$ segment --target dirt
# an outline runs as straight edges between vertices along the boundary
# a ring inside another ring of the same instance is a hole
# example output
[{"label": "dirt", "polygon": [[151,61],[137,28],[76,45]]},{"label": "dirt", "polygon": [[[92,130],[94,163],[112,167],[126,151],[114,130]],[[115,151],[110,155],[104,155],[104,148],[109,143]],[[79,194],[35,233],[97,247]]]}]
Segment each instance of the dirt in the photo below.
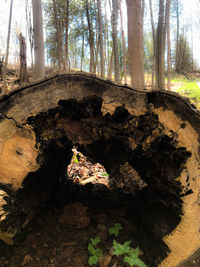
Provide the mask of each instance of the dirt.
[{"label": "dirt", "polygon": [[[95,211],[96,207],[88,207],[80,202],[75,202],[65,206],[64,209],[52,208],[38,216],[18,242],[14,246],[10,247],[1,242],[0,243],[0,250],[2,253],[0,259],[0,266],[4,267],[8,266],[13,267],[23,266],[32,267],[47,266],[51,267],[58,266],[79,267],[90,266],[88,263],[89,256],[88,251],[88,244],[91,237],[99,237],[101,241],[97,247],[102,249],[104,253],[99,261],[99,265],[94,265],[103,267],[110,266],[130,266],[128,265],[123,265],[123,259],[112,255],[112,243],[114,238],[120,243],[124,243],[125,241],[132,240],[131,246],[134,247],[139,246],[133,234],[136,228],[133,217],[127,218],[127,211],[123,208],[115,208],[102,212],[103,210]],[[114,226],[115,223],[120,223],[123,228],[117,237],[109,234],[109,228]],[[141,259],[145,260],[145,257],[142,251],[140,251]]]}]

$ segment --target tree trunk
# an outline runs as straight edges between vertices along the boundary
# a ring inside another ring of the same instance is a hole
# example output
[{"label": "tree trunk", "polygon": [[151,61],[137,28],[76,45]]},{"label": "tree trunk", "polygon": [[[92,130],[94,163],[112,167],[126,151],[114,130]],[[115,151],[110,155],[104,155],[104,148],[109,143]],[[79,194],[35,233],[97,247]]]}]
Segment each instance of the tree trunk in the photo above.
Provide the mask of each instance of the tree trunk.
[{"label": "tree trunk", "polygon": [[[192,107],[187,100],[174,93],[160,90],[151,92],[134,90],[126,86],[119,85],[100,79],[88,74],[75,73],[56,76],[22,88],[17,89],[1,99],[0,104],[1,121],[0,134],[1,141],[0,162],[0,238],[12,245],[14,236],[21,231],[23,235],[25,225],[29,228],[31,218],[41,213],[41,209],[49,209],[48,200],[58,193],[57,188],[63,186],[59,181],[66,178],[66,169],[71,159],[73,145],[78,146],[85,155],[90,157],[93,161],[103,164],[109,174],[109,190],[115,194],[120,191],[120,201],[123,197],[129,207],[129,199],[134,202],[134,223],[134,232],[146,259],[146,264],[151,267],[175,267],[198,249],[200,242],[199,222],[200,216],[199,196],[200,192],[200,171],[199,167],[200,155],[199,147],[200,133],[200,113]],[[78,200],[79,196],[74,193],[73,198]]]},{"label": "tree trunk", "polygon": [[151,23],[152,30],[153,46],[153,51],[152,66],[152,79],[151,88],[154,89],[154,85],[155,69],[155,57],[156,41],[156,34],[154,21],[153,12],[152,4],[152,0],[149,0],[150,11]]},{"label": "tree trunk", "polygon": [[122,38],[123,54],[123,73],[125,84],[127,84],[127,71],[126,56],[126,47],[125,42],[124,29],[123,22],[122,7],[122,0],[120,0],[120,13],[121,29]]},{"label": "tree trunk", "polygon": [[101,73],[101,77],[104,78],[105,78],[105,63],[104,52],[103,39],[102,22],[101,1],[99,0],[97,0],[98,12],[98,20],[99,30],[99,34],[100,50],[100,59]]},{"label": "tree trunk", "polygon": [[20,79],[20,84],[23,84],[28,82],[27,63],[26,58],[26,45],[24,36],[23,36],[21,32],[19,35],[20,51],[20,74],[19,81]]},{"label": "tree trunk", "polygon": [[9,16],[8,31],[7,39],[6,54],[4,66],[3,73],[3,82],[4,86],[6,85],[6,81],[7,67],[9,54],[10,38],[11,25],[12,19],[12,12],[13,4],[13,0],[11,0],[10,3],[10,11]]},{"label": "tree trunk", "polygon": [[57,48],[57,56],[58,62],[59,72],[62,72],[63,68],[63,55],[62,51],[63,53],[62,44],[62,37],[60,21],[59,21],[57,12],[57,8],[55,0],[53,0],[54,15],[55,25],[56,32]]},{"label": "tree trunk", "polygon": [[33,16],[33,26],[34,46],[34,54],[35,58],[34,65],[34,78],[35,80],[43,78],[45,76],[45,72],[44,53],[44,45],[43,32],[43,28],[42,9],[41,0],[32,0]]},{"label": "tree trunk", "polygon": [[115,76],[115,80],[116,82],[120,82],[119,62],[119,58],[118,43],[118,33],[117,29],[118,21],[119,1],[120,0],[112,0],[112,34],[113,42],[114,60],[114,64]]},{"label": "tree trunk", "polygon": [[112,70],[113,66],[114,54],[114,50],[112,47],[112,50],[109,63],[108,72],[108,79],[111,80],[112,80]]},{"label": "tree trunk", "polygon": [[65,58],[66,64],[66,68],[69,72],[69,47],[68,49],[69,43],[68,45],[69,41],[68,31],[69,29],[69,0],[66,0],[66,14],[65,29]]},{"label": "tree trunk", "polygon": [[179,0],[176,0],[176,28],[177,26],[176,33],[176,50],[175,65],[175,69],[177,73],[180,71],[179,68],[179,53],[180,55],[179,50],[179,30],[180,26],[179,19]]},{"label": "tree trunk", "polygon": [[165,42],[165,22],[164,17],[165,15],[164,0],[159,0],[159,14],[157,30],[156,37],[156,48],[155,59],[156,79],[156,87],[159,89],[165,89],[165,67],[164,62]]},{"label": "tree trunk", "polygon": [[89,7],[88,0],[86,0],[86,13],[88,25],[89,34],[89,38],[90,54],[90,67],[89,71],[93,73],[94,73],[94,36],[92,24],[90,18]]},{"label": "tree trunk", "polygon": [[167,39],[167,89],[170,90],[171,86],[171,47],[170,30],[170,12],[171,0],[166,0],[166,23],[165,23]]},{"label": "tree trunk", "polygon": [[144,89],[144,76],[143,47],[143,12],[142,1],[140,0],[127,0],[127,4],[128,26],[128,49],[129,57],[130,69],[132,86],[138,89]]}]

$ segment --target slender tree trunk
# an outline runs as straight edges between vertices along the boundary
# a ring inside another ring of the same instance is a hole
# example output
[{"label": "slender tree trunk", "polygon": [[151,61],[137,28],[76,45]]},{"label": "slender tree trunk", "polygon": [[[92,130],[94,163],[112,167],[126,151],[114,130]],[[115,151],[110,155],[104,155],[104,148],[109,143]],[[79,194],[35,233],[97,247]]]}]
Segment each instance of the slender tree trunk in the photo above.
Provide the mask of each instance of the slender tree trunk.
[{"label": "slender tree trunk", "polygon": [[123,22],[122,7],[122,0],[120,0],[120,14],[121,30],[122,38],[123,54],[123,77],[124,75],[125,84],[127,84],[127,71],[126,56],[126,47],[125,42],[124,29]]},{"label": "slender tree trunk", "polygon": [[119,59],[118,42],[118,30],[117,32],[118,18],[119,4],[118,0],[112,0],[112,31],[113,43],[114,57],[114,61],[115,77],[115,81],[119,82],[120,81],[119,64]]},{"label": "slender tree trunk", "polygon": [[108,25],[107,14],[107,10],[106,3],[107,5],[107,0],[104,0],[104,54],[105,64],[105,68],[107,71],[108,73],[108,57],[109,59],[108,48],[107,44],[108,38]]},{"label": "slender tree trunk", "polygon": [[24,83],[28,82],[27,66],[26,55],[26,45],[24,36],[23,36],[21,32],[19,35],[20,51],[20,74],[19,81],[20,79],[20,84],[24,84]]},{"label": "slender tree trunk", "polygon": [[28,34],[30,48],[31,56],[31,66],[33,72],[33,47],[34,49],[33,40],[33,28],[32,23],[31,10],[28,0],[26,0],[25,6],[26,10],[26,22]]},{"label": "slender tree trunk", "polygon": [[109,63],[108,72],[108,79],[111,80],[112,78],[112,71],[114,56],[114,50],[112,47],[112,50]]},{"label": "slender tree trunk", "polygon": [[69,72],[69,37],[68,33],[69,27],[69,0],[66,0],[66,14],[65,29],[65,58],[66,64],[66,68]]},{"label": "slender tree trunk", "polygon": [[10,10],[9,17],[8,30],[7,41],[6,54],[4,66],[3,75],[3,83],[5,87],[6,81],[7,68],[9,53],[10,37],[11,27],[12,17],[13,1],[14,0],[11,0],[10,3]]},{"label": "slender tree trunk", "polygon": [[94,36],[92,24],[90,18],[89,7],[88,0],[86,0],[86,13],[88,25],[89,34],[89,38],[90,54],[90,72],[94,73]]},{"label": "slender tree trunk", "polygon": [[164,89],[165,87],[165,72],[164,61],[165,43],[165,25],[164,14],[165,16],[164,0],[159,0],[159,14],[157,30],[156,37],[156,51],[155,55],[156,59],[156,83],[156,87],[159,89]]},{"label": "slender tree trunk", "polygon": [[150,11],[151,23],[152,31],[153,45],[153,49],[152,64],[152,81],[151,88],[154,89],[154,85],[155,69],[155,56],[156,40],[156,36],[155,27],[153,14],[152,1],[153,0],[149,0]]},{"label": "slender tree trunk", "polygon": [[62,38],[61,27],[58,17],[56,2],[57,1],[53,0],[54,16],[56,32],[57,48],[57,55],[59,71],[61,72],[63,68],[63,62],[62,45]]},{"label": "slender tree trunk", "polygon": [[166,0],[166,27],[167,43],[167,89],[170,90],[171,84],[171,48],[170,31],[170,12],[171,0]]},{"label": "slender tree trunk", "polygon": [[[83,66],[84,54],[84,31],[82,34],[82,42],[81,55],[81,63],[80,70],[82,71],[83,70]],[[84,22],[83,21],[83,16],[82,19],[82,26]]]},{"label": "slender tree trunk", "polygon": [[101,77],[104,78],[105,78],[105,65],[104,52],[103,39],[102,22],[101,1],[102,0],[97,0],[98,13],[98,17],[99,33],[100,49],[100,59],[101,73]]},{"label": "slender tree trunk", "polygon": [[176,35],[176,53],[175,66],[176,72],[177,72],[181,71],[179,69],[179,31],[180,27],[179,16],[179,0],[176,0],[176,25],[177,29],[176,32],[177,30]]},{"label": "slender tree trunk", "polygon": [[34,79],[40,79],[44,77],[45,75],[44,53],[44,45],[43,32],[43,28],[42,9],[41,0],[32,0],[33,14],[33,25],[34,45],[34,54],[35,58],[34,67]]},{"label": "slender tree trunk", "polygon": [[132,86],[139,89],[144,89],[144,64],[143,59],[144,61],[143,48],[143,8],[142,1],[140,0],[126,0],[127,4],[128,24],[128,46],[130,67]]}]

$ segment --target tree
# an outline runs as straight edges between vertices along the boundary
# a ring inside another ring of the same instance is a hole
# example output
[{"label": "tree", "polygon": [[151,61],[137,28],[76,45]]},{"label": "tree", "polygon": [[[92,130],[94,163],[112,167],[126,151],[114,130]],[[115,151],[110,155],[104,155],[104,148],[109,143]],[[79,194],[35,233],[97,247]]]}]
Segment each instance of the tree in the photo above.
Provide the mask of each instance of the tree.
[{"label": "tree", "polygon": [[44,77],[45,75],[44,53],[44,45],[43,32],[43,28],[42,9],[41,0],[32,0],[33,16],[33,26],[34,46],[34,54],[35,58],[34,67],[34,79],[40,79]]},{"label": "tree", "polygon": [[118,42],[118,33],[117,28],[118,20],[119,2],[119,0],[112,0],[112,19],[111,17],[112,23],[112,34],[113,42],[114,60],[115,77],[115,81],[119,82],[120,81],[119,64],[119,59]]},{"label": "tree", "polygon": [[156,34],[154,21],[153,12],[152,4],[152,0],[149,0],[150,11],[151,23],[152,31],[153,47],[152,65],[152,82],[151,87],[153,90],[154,86],[154,82],[155,70],[155,55],[156,39]]},{"label": "tree", "polygon": [[7,44],[6,51],[6,56],[4,65],[3,76],[3,80],[4,86],[6,82],[7,66],[9,54],[10,37],[11,26],[12,18],[12,17],[13,1],[14,0],[11,0],[10,5],[9,21],[8,26]]},{"label": "tree", "polygon": [[[65,59],[66,63],[65,65],[68,71],[69,69],[69,47],[68,49],[69,45],[69,0],[66,0],[66,12],[65,27]],[[84,44],[84,41],[83,42]]]},{"label": "tree", "polygon": [[127,72],[126,57],[126,46],[125,42],[124,29],[123,22],[122,7],[122,0],[120,0],[120,16],[121,32],[122,38],[123,54],[123,74],[125,81],[126,85],[127,83]]},{"label": "tree", "polygon": [[57,48],[57,55],[59,71],[61,72],[63,68],[63,57],[62,40],[61,23],[60,18],[58,18],[57,5],[55,0],[53,0],[54,15],[55,25],[56,32]]},{"label": "tree", "polygon": [[20,74],[19,81],[20,79],[20,84],[24,84],[24,83],[28,82],[27,64],[26,59],[26,45],[24,36],[23,36],[21,32],[19,35],[20,51]]},{"label": "tree", "polygon": [[165,67],[164,62],[165,42],[165,13],[164,0],[159,0],[159,7],[158,22],[156,36],[156,40],[155,59],[155,63],[156,83],[156,87],[159,89],[164,89],[165,87]]},{"label": "tree", "polygon": [[170,30],[170,12],[171,0],[166,0],[166,10],[165,23],[167,39],[167,89],[170,90],[171,76],[171,47]]},{"label": "tree", "polygon": [[105,65],[104,52],[103,39],[102,22],[101,1],[99,0],[97,0],[98,12],[98,17],[99,33],[100,49],[100,56],[101,72],[101,77],[104,78],[105,78]]},{"label": "tree", "polygon": [[144,59],[143,50],[143,5],[142,0],[126,0],[127,4],[128,24],[128,49],[129,57],[130,69],[132,86],[138,89],[144,89],[144,68],[143,57]]},{"label": "tree", "polygon": [[90,72],[94,72],[94,35],[93,28],[90,16],[90,10],[88,0],[86,0],[86,15],[88,24],[89,38],[90,54]]}]

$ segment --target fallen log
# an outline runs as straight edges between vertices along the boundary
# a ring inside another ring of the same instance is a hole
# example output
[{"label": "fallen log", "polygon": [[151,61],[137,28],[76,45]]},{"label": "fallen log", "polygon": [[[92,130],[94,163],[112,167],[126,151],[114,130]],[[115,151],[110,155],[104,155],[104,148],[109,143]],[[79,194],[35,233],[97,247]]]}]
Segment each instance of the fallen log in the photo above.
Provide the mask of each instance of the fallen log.
[{"label": "fallen log", "polygon": [[110,190],[119,189],[133,194],[137,202],[140,219],[138,234],[142,249],[148,257],[150,266],[175,267],[200,248],[200,233],[199,229],[200,213],[200,170],[199,166],[200,154],[200,113],[185,99],[174,93],[165,91],[138,91],[132,88],[112,83],[88,74],[78,73],[72,73],[49,78],[27,86],[19,88],[7,95],[1,97],[0,102],[0,150],[0,238],[6,242],[12,244],[15,236],[29,223],[34,214],[34,210],[43,205],[52,193],[57,180],[64,175],[72,156],[72,149],[74,145],[96,162],[103,164],[109,174],[109,184]]}]

